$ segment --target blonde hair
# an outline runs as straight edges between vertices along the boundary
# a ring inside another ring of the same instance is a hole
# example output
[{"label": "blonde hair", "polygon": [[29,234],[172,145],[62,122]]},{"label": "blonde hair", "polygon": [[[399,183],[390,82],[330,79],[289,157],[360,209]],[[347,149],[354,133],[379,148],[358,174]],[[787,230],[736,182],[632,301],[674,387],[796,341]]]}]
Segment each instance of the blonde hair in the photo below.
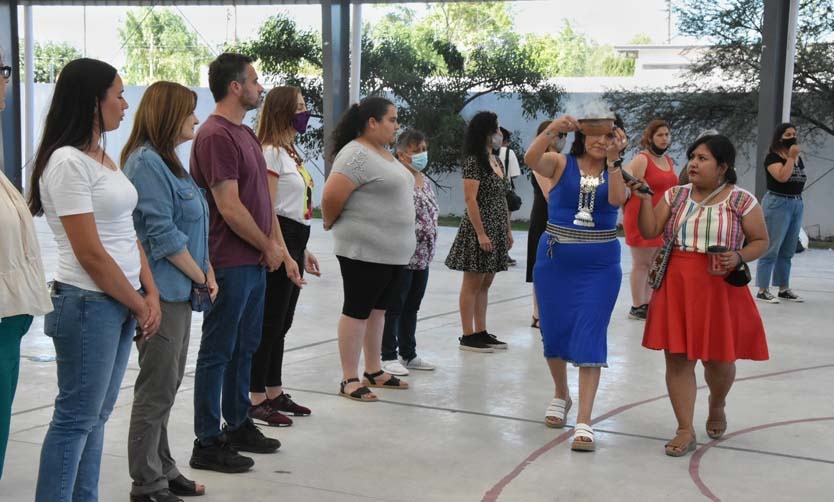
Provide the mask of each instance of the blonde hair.
[{"label": "blonde hair", "polygon": [[175,176],[182,178],[187,174],[174,150],[179,142],[184,121],[193,114],[197,103],[197,94],[189,88],[173,82],[159,81],[149,86],[143,95],[135,114],[132,130],[121,155],[121,165],[124,166],[129,156],[145,143],[149,143],[162,158]]},{"label": "blonde hair", "polygon": [[257,131],[257,137],[263,145],[286,147],[291,146],[293,138],[292,120],[297,111],[298,103],[298,98],[301,93],[299,88],[291,86],[274,87],[266,96],[260,114]]}]

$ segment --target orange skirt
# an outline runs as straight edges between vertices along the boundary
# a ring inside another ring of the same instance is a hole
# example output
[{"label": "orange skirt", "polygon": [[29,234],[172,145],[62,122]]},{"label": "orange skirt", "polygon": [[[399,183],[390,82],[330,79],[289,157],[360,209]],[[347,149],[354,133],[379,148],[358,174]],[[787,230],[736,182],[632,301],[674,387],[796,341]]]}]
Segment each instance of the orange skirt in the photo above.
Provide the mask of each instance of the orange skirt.
[{"label": "orange skirt", "polygon": [[732,362],[738,359],[767,360],[769,356],[764,328],[759,312],[748,287],[736,287],[725,282],[723,276],[708,274],[706,254],[673,250],[661,287],[654,291],[649,307],[642,346],[657,350],[664,350],[676,354],[685,354],[689,360]]}]

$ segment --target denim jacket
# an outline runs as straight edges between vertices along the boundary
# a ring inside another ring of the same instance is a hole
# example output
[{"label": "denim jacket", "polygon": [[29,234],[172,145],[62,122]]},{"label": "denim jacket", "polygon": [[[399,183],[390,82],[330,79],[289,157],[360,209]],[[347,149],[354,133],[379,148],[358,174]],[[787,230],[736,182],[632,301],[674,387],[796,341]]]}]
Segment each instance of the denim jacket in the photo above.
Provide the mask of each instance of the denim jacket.
[{"label": "denim jacket", "polygon": [[202,191],[188,174],[183,178],[177,178],[156,151],[147,144],[132,153],[123,167],[125,174],[135,186],[139,199],[133,214],[135,228],[148,259],[151,270],[162,300],[169,302],[187,301],[190,297],[192,281],[166,258],[187,249],[197,264],[207,273],[209,266],[208,243],[208,207]]}]

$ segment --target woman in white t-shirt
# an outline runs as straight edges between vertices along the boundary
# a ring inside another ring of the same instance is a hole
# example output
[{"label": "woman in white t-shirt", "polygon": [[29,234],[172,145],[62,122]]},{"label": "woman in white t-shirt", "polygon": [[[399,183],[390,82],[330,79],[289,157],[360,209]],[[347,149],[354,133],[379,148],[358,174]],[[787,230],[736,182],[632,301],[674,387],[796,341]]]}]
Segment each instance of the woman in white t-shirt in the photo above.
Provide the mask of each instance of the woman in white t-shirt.
[{"label": "woman in white t-shirt", "polygon": [[301,288],[289,279],[287,267],[297,267],[301,275],[304,271],[320,277],[319,265],[315,257],[307,248],[312,217],[312,199],[313,181],[294,145],[296,136],[305,132],[310,114],[298,87],[275,87],[266,95],[258,126],[258,137],[262,143],[268,172],[269,192],[289,254],[293,259],[267,275],[263,328],[261,342],[253,357],[250,384],[250,417],[274,426],[292,426],[292,420],[281,412],[298,416],[310,416],[311,410],[296,403],[282,390],[282,371],[285,337],[291,326]]},{"label": "woman in white t-shirt", "polygon": [[134,229],[132,214],[137,202],[137,191],[105,151],[105,133],[118,128],[128,106],[123,97],[124,87],[116,69],[107,63],[85,58],[72,61],[65,66],[58,78],[35,159],[30,188],[29,207],[34,215],[44,214],[54,234],[58,252],[58,264],[52,288],[53,312],[45,316],[44,333],[53,339],[57,360],[58,394],[52,419],[42,446],[36,496],[37,501],[98,500],[98,482],[104,436],[104,426],[117,398],[134,336],[147,339],[155,334],[160,322],[159,296],[145,256]]}]

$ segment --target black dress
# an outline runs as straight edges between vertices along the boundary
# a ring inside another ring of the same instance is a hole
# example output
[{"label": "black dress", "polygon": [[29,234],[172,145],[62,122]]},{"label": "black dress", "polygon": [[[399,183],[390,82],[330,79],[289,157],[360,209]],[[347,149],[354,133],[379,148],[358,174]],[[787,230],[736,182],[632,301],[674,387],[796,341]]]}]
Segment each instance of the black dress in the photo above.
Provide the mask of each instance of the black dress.
[{"label": "black dress", "polygon": [[476,179],[480,182],[477,195],[477,201],[483,228],[492,243],[493,253],[485,253],[479,246],[477,235],[467,211],[462,218],[457,235],[445,261],[446,266],[453,270],[482,273],[494,273],[507,270],[508,232],[508,211],[506,197],[508,183],[505,178],[500,177],[488,166],[481,167],[473,156],[463,162],[463,179]]},{"label": "black dress", "polygon": [[533,187],[534,197],[529,219],[529,223],[527,243],[527,256],[526,283],[533,283],[533,270],[536,260],[537,250],[541,236],[545,231],[547,220],[547,202],[536,178],[531,173],[531,183]]}]

